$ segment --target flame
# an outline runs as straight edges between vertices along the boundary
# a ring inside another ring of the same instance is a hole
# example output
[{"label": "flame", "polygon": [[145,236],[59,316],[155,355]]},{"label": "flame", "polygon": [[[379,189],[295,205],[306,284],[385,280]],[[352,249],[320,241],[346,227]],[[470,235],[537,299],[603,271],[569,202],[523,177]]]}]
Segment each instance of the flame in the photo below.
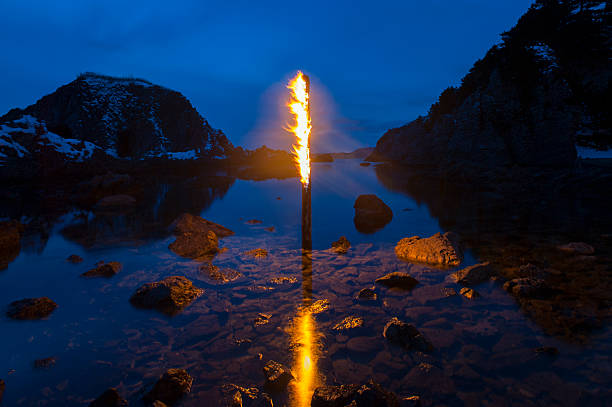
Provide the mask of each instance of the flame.
[{"label": "flame", "polygon": [[295,145],[293,145],[293,152],[296,163],[300,171],[301,180],[302,184],[308,186],[310,181],[310,144],[309,140],[311,131],[311,123],[309,102],[309,86],[308,77],[304,75],[300,70],[297,75],[292,79],[287,87],[291,90],[291,99],[288,105],[295,120],[295,125],[289,127],[289,130],[295,134],[297,140]]}]

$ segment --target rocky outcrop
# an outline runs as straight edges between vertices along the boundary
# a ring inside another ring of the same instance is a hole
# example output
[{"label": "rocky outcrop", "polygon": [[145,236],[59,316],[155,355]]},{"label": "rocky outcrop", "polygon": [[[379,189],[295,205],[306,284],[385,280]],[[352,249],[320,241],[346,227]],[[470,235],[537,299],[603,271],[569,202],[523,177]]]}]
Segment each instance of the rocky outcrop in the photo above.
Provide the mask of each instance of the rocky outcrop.
[{"label": "rocky outcrop", "polygon": [[427,353],[433,351],[433,345],[430,340],[417,330],[413,325],[403,322],[396,318],[392,318],[385,326],[383,330],[383,335],[389,342],[402,347],[408,350],[415,350]]},{"label": "rocky outcrop", "polygon": [[21,246],[21,236],[23,232],[23,227],[18,221],[5,221],[0,223],[0,270],[6,269],[9,263],[15,259],[19,254]]},{"label": "rocky outcrop", "polygon": [[198,258],[213,255],[219,251],[217,239],[232,235],[234,232],[222,226],[204,219],[200,217],[185,213],[178,218],[171,226],[171,230],[176,237],[175,241],[169,245],[169,249],[179,256],[190,258]]},{"label": "rocky outcrop", "polygon": [[373,233],[383,228],[393,219],[393,211],[379,198],[376,195],[370,194],[365,195],[360,195],[356,200],[354,204],[355,213],[354,220],[354,224],[358,231],[368,234]]},{"label": "rocky outcrop", "polygon": [[467,267],[452,274],[451,273],[451,278],[456,282],[463,285],[475,285],[486,281],[490,278],[492,274],[492,270],[489,262],[485,262]]},{"label": "rocky outcrop", "polygon": [[346,254],[351,245],[347,238],[345,236],[341,236],[339,239],[331,244],[331,248],[332,252],[339,254]]},{"label": "rocky outcrop", "polygon": [[160,281],[146,284],[139,288],[130,298],[130,302],[137,307],[146,308],[153,308],[168,314],[175,314],[186,307],[205,291],[194,286],[191,281],[184,277],[180,276],[171,276]]},{"label": "rocky outcrop", "polygon": [[118,262],[114,262],[114,261],[106,263],[102,261],[97,263],[95,268],[91,269],[87,271],[82,274],[83,277],[104,277],[109,278],[117,274],[122,268],[122,264]]},{"label": "rocky outcrop", "polygon": [[285,390],[289,382],[294,379],[294,378],[289,369],[280,363],[279,363],[270,359],[263,368],[264,375],[266,379],[265,386],[269,390],[275,392],[281,392]]},{"label": "rocky outcrop", "polygon": [[595,1],[579,12],[568,7],[568,2],[554,2],[538,0],[512,30],[503,34],[503,44],[493,46],[483,59],[477,61],[463,80],[459,88],[450,87],[442,93],[427,115],[401,127],[389,130],[378,140],[375,150],[367,159],[373,161],[394,161],[417,167],[424,167],[443,174],[454,173],[491,177],[513,166],[571,168],[576,162],[575,140],[591,145],[612,146],[611,120],[605,103],[612,81],[612,72],[609,68],[611,35],[601,2]]},{"label": "rocky outcrop", "polygon": [[371,380],[367,384],[361,385],[357,384],[320,386],[315,389],[311,402],[311,407],[387,407],[399,407],[400,405],[396,395],[385,390],[378,384]]},{"label": "rocky outcrop", "polygon": [[97,398],[89,404],[89,407],[123,407],[128,405],[127,400],[123,399],[115,388],[109,388]]},{"label": "rocky outcrop", "polygon": [[143,400],[148,403],[152,403],[157,400],[169,405],[173,405],[179,401],[182,397],[190,392],[193,381],[193,379],[185,369],[168,369],[163,375],[155,384],[153,388],[143,397]]},{"label": "rocky outcrop", "polygon": [[39,298],[29,298],[12,302],[9,306],[7,312],[7,316],[14,319],[25,320],[41,319],[48,316],[57,308],[57,304],[47,297],[41,297]]},{"label": "rocky outcrop", "polygon": [[403,272],[393,272],[375,280],[376,283],[383,285],[390,288],[399,288],[407,290],[413,289],[418,283],[418,281],[407,273]]},{"label": "rocky outcrop", "polygon": [[140,79],[111,77],[90,73],[86,73],[24,109],[14,109],[0,118],[0,133],[7,143],[0,144],[0,151],[7,160],[28,159],[54,154],[65,160],[88,160],[97,155],[101,157],[137,158],[160,157],[179,159],[204,157],[208,158],[227,157],[234,148],[221,130],[213,129],[182,94]]},{"label": "rocky outcrop", "polygon": [[395,252],[398,258],[408,261],[413,261],[435,265],[454,266],[459,265],[462,260],[462,252],[457,235],[451,232],[442,234],[438,233],[428,238],[422,238],[415,236],[401,239],[395,247]]}]

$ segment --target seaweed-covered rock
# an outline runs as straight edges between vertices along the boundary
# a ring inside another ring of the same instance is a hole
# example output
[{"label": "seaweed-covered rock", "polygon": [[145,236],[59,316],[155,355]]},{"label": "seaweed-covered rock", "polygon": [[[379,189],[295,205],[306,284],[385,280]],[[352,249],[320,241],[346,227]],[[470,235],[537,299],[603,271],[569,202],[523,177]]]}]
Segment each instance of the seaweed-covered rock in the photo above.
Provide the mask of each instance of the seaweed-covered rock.
[{"label": "seaweed-covered rock", "polygon": [[418,283],[418,281],[407,273],[403,272],[393,272],[386,275],[375,280],[375,282],[386,286],[392,288],[399,288],[407,290],[410,290],[415,287]]},{"label": "seaweed-covered rock", "polygon": [[97,398],[89,404],[89,407],[122,407],[128,405],[127,401],[120,396],[118,392],[115,388],[109,388]]},{"label": "seaweed-covered rock", "polygon": [[109,278],[113,276],[119,272],[122,268],[122,264],[118,262],[114,262],[114,261],[106,263],[103,261],[97,263],[95,268],[91,269],[87,271],[82,274],[83,277],[104,277]]},{"label": "seaweed-covered rock", "polygon": [[0,270],[6,269],[9,263],[15,259],[19,254],[21,246],[20,242],[23,231],[23,225],[16,221],[4,221],[0,223]]},{"label": "seaweed-covered rock", "polygon": [[331,244],[331,250],[336,253],[339,254],[346,254],[351,245],[347,238],[345,236],[341,236],[339,239]]},{"label": "seaweed-covered rock", "polygon": [[393,219],[393,211],[379,198],[375,195],[371,194],[361,195],[356,199],[354,204],[355,214],[354,219],[354,223],[357,230],[363,233],[370,234],[375,232],[383,228]]},{"label": "seaweed-covered rock", "polygon": [[14,319],[27,320],[40,319],[48,316],[57,308],[57,304],[47,297],[42,297],[38,298],[29,298],[12,302],[8,307],[7,316]]},{"label": "seaweed-covered rock", "polygon": [[194,286],[191,281],[184,277],[180,276],[171,276],[160,281],[146,284],[139,288],[130,298],[130,302],[137,307],[157,309],[168,314],[173,314],[183,309],[205,291]]},{"label": "seaweed-covered rock", "polygon": [[475,285],[486,281],[490,278],[492,274],[492,270],[489,262],[485,262],[467,267],[452,274],[451,275],[454,281],[460,284],[467,285]]},{"label": "seaweed-covered rock", "polygon": [[457,235],[451,232],[442,234],[438,233],[428,238],[422,238],[415,236],[401,239],[395,247],[395,252],[398,258],[405,260],[426,263],[434,265],[455,266],[459,265],[462,260],[462,252]]},{"label": "seaweed-covered rock", "polygon": [[329,386],[321,386],[316,388],[312,397],[311,403],[311,407],[343,407],[347,406],[354,407],[399,407],[399,403],[397,397],[392,393],[385,390],[378,384],[371,380],[365,385],[353,384]]},{"label": "seaweed-covered rock", "polygon": [[143,398],[144,402],[152,403],[153,401],[158,400],[168,405],[172,405],[179,401],[184,395],[190,392],[193,381],[193,379],[185,369],[168,369],[156,383],[154,386]]},{"label": "seaweed-covered rock", "polygon": [[175,220],[171,226],[171,230],[176,237],[175,241],[169,245],[169,249],[179,256],[190,258],[198,258],[213,255],[219,251],[218,244],[218,239],[232,235],[234,232],[222,226],[204,219],[200,217],[185,213]]},{"label": "seaweed-covered rock", "polygon": [[383,335],[387,340],[408,350],[416,350],[427,353],[433,351],[433,345],[430,340],[417,330],[413,325],[403,322],[396,318],[392,318],[385,326],[383,330]]},{"label": "seaweed-covered rock", "polygon": [[265,374],[266,380],[265,387],[270,390],[276,392],[281,392],[285,390],[289,382],[294,379],[294,378],[289,369],[280,363],[279,363],[270,359],[263,368],[264,376]]},{"label": "seaweed-covered rock", "polygon": [[356,300],[361,301],[375,301],[379,298],[378,297],[373,286],[372,288],[362,288],[356,296]]}]

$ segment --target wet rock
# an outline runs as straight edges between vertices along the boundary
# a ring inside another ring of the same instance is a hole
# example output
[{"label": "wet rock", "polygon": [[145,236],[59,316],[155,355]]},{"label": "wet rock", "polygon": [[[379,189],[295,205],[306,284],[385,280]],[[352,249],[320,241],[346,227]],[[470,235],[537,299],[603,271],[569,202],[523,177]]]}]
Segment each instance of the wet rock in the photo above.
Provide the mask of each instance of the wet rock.
[{"label": "wet rock", "polygon": [[265,388],[275,392],[281,392],[285,390],[289,382],[294,379],[294,378],[289,369],[283,365],[275,361],[271,360],[266,363],[263,369],[264,374],[266,378]]},{"label": "wet rock", "polygon": [[318,314],[323,312],[329,309],[330,305],[329,300],[325,299],[321,299],[323,300],[318,300],[313,303],[309,305],[305,306],[302,307],[302,311],[306,313],[314,314]]},{"label": "wet rock", "polygon": [[243,405],[242,400],[242,396],[240,392],[241,391],[236,391],[233,396],[232,399],[231,406],[234,407],[242,407]]},{"label": "wet rock", "polygon": [[89,404],[89,407],[120,407],[128,405],[127,401],[120,396],[118,392],[115,388],[109,388],[97,398]]},{"label": "wet rock", "polygon": [[109,278],[117,274],[122,268],[122,264],[118,262],[110,262],[106,263],[102,261],[97,263],[95,268],[91,269],[81,275],[84,277],[104,277]]},{"label": "wet rock", "polygon": [[167,407],[167,404],[164,403],[158,400],[156,400],[152,402],[151,407]]},{"label": "wet rock", "polygon": [[279,285],[290,284],[294,284],[298,282],[297,278],[293,277],[281,276],[283,277],[277,277],[270,279],[270,283],[272,284]]},{"label": "wet rock", "polygon": [[262,221],[257,219],[250,219],[252,220],[248,220],[244,223],[251,225],[263,224],[262,223]]},{"label": "wet rock", "polygon": [[452,274],[451,275],[452,279],[456,282],[460,284],[467,285],[474,285],[482,283],[486,281],[490,278],[492,274],[492,270],[489,262],[485,262],[467,267]]},{"label": "wet rock", "polygon": [[273,403],[272,399],[268,394],[264,392],[260,392],[250,405],[250,407],[273,407]]},{"label": "wet rock", "polygon": [[129,195],[121,194],[119,195],[113,195],[105,197],[99,200],[96,205],[96,208],[102,210],[111,210],[129,208],[135,206],[136,202],[136,199]]},{"label": "wet rock", "polygon": [[216,283],[224,284],[235,281],[243,275],[236,270],[229,268],[225,268],[221,269],[208,261],[199,267],[199,271],[211,280]]},{"label": "wet rock", "polygon": [[172,223],[171,229],[176,238],[175,242],[169,244],[169,249],[179,256],[190,258],[197,258],[209,256],[216,254],[219,250],[218,245],[218,238],[221,238],[233,235],[232,231],[222,226],[199,217],[186,213],[183,214]]},{"label": "wet rock", "polygon": [[333,330],[337,330],[339,331],[357,328],[363,326],[363,320],[361,317],[353,316],[348,316],[338,323],[334,325]]},{"label": "wet rock", "polygon": [[466,298],[471,300],[479,297],[480,296],[478,292],[471,288],[465,287],[460,290],[460,294]]},{"label": "wet rock", "polygon": [[419,282],[407,273],[403,272],[393,272],[375,280],[376,283],[384,285],[391,288],[399,288],[409,290],[414,288]]},{"label": "wet rock", "polygon": [[400,407],[421,407],[421,403],[420,396],[414,395],[412,396],[402,397],[399,402],[400,403]]},{"label": "wet rock", "polygon": [[558,348],[545,346],[546,347],[539,347],[533,350],[538,354],[539,354],[551,356],[556,356],[559,354],[559,350],[557,349]]},{"label": "wet rock", "polygon": [[396,318],[392,318],[385,326],[383,330],[383,336],[392,343],[402,347],[408,350],[416,350],[427,353],[433,351],[433,344],[412,325],[404,322]]},{"label": "wet rock", "polygon": [[583,255],[590,255],[594,253],[595,249],[590,245],[586,243],[582,242],[570,242],[569,244],[558,246],[559,250],[569,253]]},{"label": "wet rock", "polygon": [[34,367],[38,369],[48,369],[56,365],[56,358],[54,357],[47,357],[49,358],[38,359],[34,361]]},{"label": "wet rock", "polygon": [[0,224],[0,270],[6,269],[9,263],[13,261],[19,254],[21,246],[21,238],[23,231],[23,225],[16,221],[2,221]]},{"label": "wet rock", "polygon": [[75,254],[71,254],[67,259],[68,262],[75,264],[83,262],[83,258],[82,257]]},{"label": "wet rock", "polygon": [[12,302],[8,307],[7,316],[14,319],[27,320],[40,319],[48,316],[57,308],[57,304],[47,297],[42,297],[38,298],[29,298]]},{"label": "wet rock", "polygon": [[362,385],[356,384],[329,386],[321,386],[316,388],[312,397],[311,403],[311,407],[398,407],[399,403],[396,396],[392,393],[385,390],[378,384],[371,380],[366,384]]},{"label": "wet rock", "polygon": [[168,369],[163,375],[155,384],[151,391],[146,394],[142,399],[146,402],[151,403],[156,400],[158,400],[168,405],[172,405],[177,402],[186,394],[190,392],[193,381],[193,378],[183,369]]},{"label": "wet rock", "polygon": [[184,277],[180,276],[171,276],[160,281],[146,284],[139,288],[130,298],[130,302],[137,307],[157,309],[165,313],[173,314],[183,309],[204,292],[203,290],[194,286],[191,281]]},{"label": "wet rock", "polygon": [[395,251],[397,257],[404,260],[413,261],[435,265],[456,266],[460,264],[462,260],[462,253],[457,235],[451,232],[442,234],[438,233],[428,238],[422,238],[415,236],[401,239],[396,246]]},{"label": "wet rock", "polygon": [[360,290],[356,297],[357,301],[377,301],[377,295],[375,291],[374,287],[370,288],[364,288]]},{"label": "wet rock", "polygon": [[533,298],[542,296],[546,294],[548,290],[544,280],[535,278],[530,278],[519,278],[508,281],[504,284],[503,288],[518,298]]},{"label": "wet rock", "polygon": [[265,227],[264,230],[270,232],[275,232],[276,230],[274,226],[269,226],[271,227]]},{"label": "wet rock", "polygon": [[244,255],[252,257],[258,259],[266,258],[268,256],[268,252],[266,249],[258,248],[256,249],[255,249],[244,252]]},{"label": "wet rock", "polygon": [[412,368],[402,380],[402,383],[409,388],[427,391],[437,395],[453,395],[456,391],[456,390],[453,380],[448,377],[447,376],[442,369],[429,363],[422,362]]},{"label": "wet rock", "polygon": [[360,195],[356,200],[354,204],[355,213],[354,222],[356,229],[361,232],[369,234],[378,231],[388,224],[393,219],[393,212],[382,200],[375,195],[370,194],[368,195]]},{"label": "wet rock", "polygon": [[346,254],[351,245],[350,244],[350,243],[345,236],[341,236],[339,239],[331,244],[331,248],[332,252],[334,252],[338,254]]},{"label": "wet rock", "polygon": [[443,289],[442,287],[442,292],[445,297],[449,297],[457,295],[457,293],[455,289],[450,287],[444,287]]},{"label": "wet rock", "polygon": [[254,325],[255,327],[265,325],[269,323],[272,316],[272,314],[260,313],[258,313],[258,315],[254,321]]}]

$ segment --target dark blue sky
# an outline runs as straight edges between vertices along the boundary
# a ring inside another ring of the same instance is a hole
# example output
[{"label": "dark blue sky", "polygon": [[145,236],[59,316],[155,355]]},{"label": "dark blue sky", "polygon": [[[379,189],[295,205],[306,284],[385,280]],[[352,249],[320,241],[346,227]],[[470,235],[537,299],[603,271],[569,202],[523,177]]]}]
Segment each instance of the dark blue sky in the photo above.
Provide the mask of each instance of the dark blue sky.
[{"label": "dark blue sky", "polygon": [[302,69],[313,77],[313,143],[316,150],[346,151],[365,145],[373,145],[386,129],[405,123],[426,112],[445,87],[458,84],[474,62],[499,40],[499,34],[513,26],[533,0],[495,0],[313,1],[126,1],[106,0],[102,2],[2,0],[0,4],[0,115],[14,107],[25,107],[86,71],[115,75],[140,77],[182,92],[214,127],[223,129],[235,144],[251,147],[263,144],[283,148],[292,142],[281,129],[287,116],[283,104],[287,95],[283,85],[297,69]]}]

